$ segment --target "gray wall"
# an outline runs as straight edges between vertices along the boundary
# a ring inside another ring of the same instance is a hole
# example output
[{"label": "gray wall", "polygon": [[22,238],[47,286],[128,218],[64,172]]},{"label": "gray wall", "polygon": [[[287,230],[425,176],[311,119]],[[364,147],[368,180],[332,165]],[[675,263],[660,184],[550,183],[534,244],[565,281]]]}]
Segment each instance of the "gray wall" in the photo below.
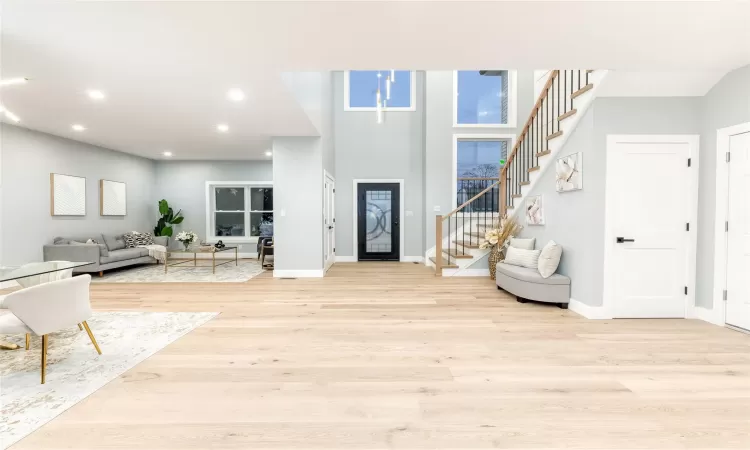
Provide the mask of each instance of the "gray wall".
[{"label": "gray wall", "polygon": [[323,162],[320,138],[275,138],[273,143],[274,161],[273,169],[274,175],[274,256],[275,271],[293,270],[298,271],[317,271],[323,269],[323,227],[322,220]]},{"label": "gray wall", "polygon": [[697,288],[697,305],[711,309],[713,305],[714,237],[716,191],[717,129],[750,122],[750,66],[745,66],[728,74],[713,87],[701,101],[702,113],[702,132],[700,144],[701,148],[699,207],[698,251],[697,270],[699,274]]},{"label": "gray wall", "polygon": [[[554,169],[547,170],[532,191],[532,195],[544,194],[546,226],[525,226],[522,215],[520,220],[524,228],[521,236],[537,238],[536,248],[540,248],[552,239],[564,247],[559,272],[572,277],[571,298],[592,306],[602,305],[603,281],[605,182],[606,176],[606,139],[609,134],[699,134],[701,130],[700,97],[666,98],[645,98],[599,98],[595,100],[565,146],[559,157],[578,152],[583,152],[583,190],[557,194],[554,182]],[[701,149],[701,166],[705,157]]]},{"label": "gray wall", "polygon": [[[42,246],[57,236],[67,236],[80,237],[105,233],[121,233],[134,230],[149,231],[155,226],[156,208],[152,204],[155,174],[154,161],[2,123],[2,264],[13,265],[42,260]],[[50,176],[52,172],[85,177],[87,182],[86,217],[56,217],[50,215]],[[99,215],[99,179],[120,181],[127,183],[128,205],[128,215],[121,217],[104,217]]]},{"label": "gray wall", "polygon": [[404,225],[404,255],[419,257],[424,255],[423,238],[424,232],[422,214],[424,210],[423,180],[424,164],[423,158],[424,140],[423,131],[424,109],[424,72],[416,72],[416,112],[386,112],[384,123],[377,125],[374,112],[344,111],[344,72],[334,72],[333,97],[336,181],[336,256],[354,256],[353,239],[354,213],[353,202],[353,179],[404,179],[404,203],[405,217],[401,217]]},{"label": "gray wall", "polygon": [[[453,179],[453,134],[508,134],[517,136],[528,117],[535,101],[534,94],[534,80],[533,71],[518,71],[517,78],[517,128],[462,128],[453,126],[453,71],[427,71],[426,75],[425,118],[425,142],[426,146],[425,163],[425,199],[424,220],[426,229],[423,237],[425,250],[435,246],[435,216],[446,214],[456,207],[451,180]],[[479,261],[471,268],[481,268],[483,262]],[[434,207],[439,207],[440,211],[436,212]]]},{"label": "gray wall", "polygon": [[[176,231],[185,230],[191,230],[197,233],[204,240],[206,236],[206,181],[273,181],[272,161],[157,161],[155,165],[155,186],[150,202],[156,215],[157,202],[162,199],[166,199],[175,210],[181,209],[185,218],[182,224],[177,226]],[[240,252],[252,253],[256,251],[255,243],[249,246],[240,244]]]}]

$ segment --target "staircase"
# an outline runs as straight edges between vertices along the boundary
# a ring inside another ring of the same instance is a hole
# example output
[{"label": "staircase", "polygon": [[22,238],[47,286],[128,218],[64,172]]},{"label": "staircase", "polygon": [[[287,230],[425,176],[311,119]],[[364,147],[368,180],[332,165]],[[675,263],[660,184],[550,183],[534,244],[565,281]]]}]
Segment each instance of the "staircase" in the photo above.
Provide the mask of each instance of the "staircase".
[{"label": "staircase", "polygon": [[515,217],[523,224],[523,217],[518,217],[525,200],[543,174],[553,165],[558,154],[592,102],[599,87],[607,72],[603,70],[553,70],[540,94],[499,175],[499,179],[484,178],[485,187],[448,214],[436,217],[436,244],[433,251],[428,252],[428,265],[434,265],[437,276],[458,275],[490,251],[478,248],[484,240],[485,230],[497,225],[501,216]]}]

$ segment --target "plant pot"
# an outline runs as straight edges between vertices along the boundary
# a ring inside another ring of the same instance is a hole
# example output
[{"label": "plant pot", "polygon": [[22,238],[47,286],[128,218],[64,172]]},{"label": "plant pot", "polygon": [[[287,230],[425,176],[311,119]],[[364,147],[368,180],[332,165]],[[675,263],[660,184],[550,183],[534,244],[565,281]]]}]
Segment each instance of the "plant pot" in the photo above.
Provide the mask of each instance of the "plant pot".
[{"label": "plant pot", "polygon": [[182,242],[182,243],[184,247],[185,251],[189,250],[191,243],[192,242]]}]

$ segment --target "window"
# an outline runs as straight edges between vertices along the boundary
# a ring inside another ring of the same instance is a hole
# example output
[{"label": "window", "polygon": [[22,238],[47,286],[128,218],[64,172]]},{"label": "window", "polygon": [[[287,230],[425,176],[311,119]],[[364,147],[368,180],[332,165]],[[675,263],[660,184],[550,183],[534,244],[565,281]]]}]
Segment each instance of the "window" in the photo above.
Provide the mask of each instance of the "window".
[{"label": "window", "polygon": [[[456,167],[455,177],[456,181],[456,206],[461,205],[489,187],[499,180],[499,172],[508,155],[508,148],[512,141],[512,137],[499,135],[491,137],[465,135],[455,137]],[[499,188],[497,186],[468,206],[468,212],[499,212]]]},{"label": "window", "polygon": [[373,71],[346,71],[344,87],[345,92],[344,99],[345,103],[344,108],[348,111],[367,111],[374,110],[376,106],[376,92],[380,85],[381,95],[385,103],[385,110],[392,111],[414,111],[416,102],[415,79],[415,73],[411,71],[394,71],[394,81],[390,87],[390,99],[386,99],[387,95],[386,83],[392,72],[391,70]]},{"label": "window", "polygon": [[516,127],[515,88],[515,72],[506,70],[487,70],[483,71],[454,71],[454,127]]},{"label": "window", "polygon": [[207,183],[208,191],[209,219],[207,225],[207,235],[209,240],[242,241],[251,240],[260,235],[271,235],[273,231],[273,188],[268,185],[261,185],[254,183],[212,183]]}]

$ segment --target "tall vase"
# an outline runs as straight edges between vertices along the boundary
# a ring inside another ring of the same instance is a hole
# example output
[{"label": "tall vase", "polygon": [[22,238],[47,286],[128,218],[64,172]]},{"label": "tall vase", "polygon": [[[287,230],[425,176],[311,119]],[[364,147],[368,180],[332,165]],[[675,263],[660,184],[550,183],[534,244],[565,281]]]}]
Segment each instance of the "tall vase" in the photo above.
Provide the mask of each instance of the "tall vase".
[{"label": "tall vase", "polygon": [[496,266],[500,258],[500,252],[497,245],[491,246],[490,252],[488,257],[488,261],[491,280],[496,280]]}]

